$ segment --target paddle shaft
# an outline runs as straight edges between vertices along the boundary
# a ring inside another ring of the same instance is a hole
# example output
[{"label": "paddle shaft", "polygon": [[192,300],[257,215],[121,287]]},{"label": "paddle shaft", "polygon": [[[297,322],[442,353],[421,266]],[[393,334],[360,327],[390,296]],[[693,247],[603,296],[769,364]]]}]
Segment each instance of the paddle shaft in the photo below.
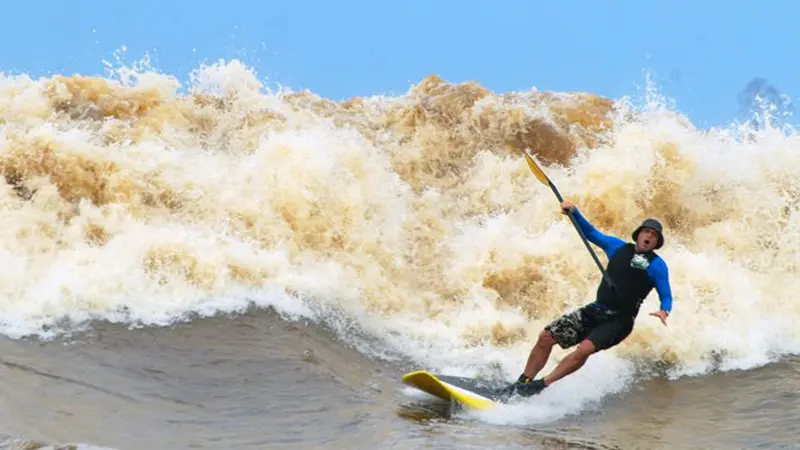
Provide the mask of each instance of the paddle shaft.
[{"label": "paddle shaft", "polygon": [[[601,272],[604,279],[612,288],[616,293],[616,287],[611,279],[603,267],[596,254],[593,250],[574,216],[572,211],[568,211],[567,214],[575,228],[579,234],[584,244]],[[557,188],[552,182],[548,180],[548,184],[553,191],[560,203],[565,202]]]},{"label": "paddle shaft", "polygon": [[[610,277],[607,273],[593,250],[584,234],[573,215],[573,211],[567,211],[567,214],[581,238],[583,242],[602,274],[603,278],[617,295],[620,295],[616,287]],[[531,170],[539,181],[549,186],[556,196],[559,202],[563,203],[564,201],[560,193],[554,183],[549,179],[535,162],[531,154],[526,151],[525,154],[526,159]]]}]

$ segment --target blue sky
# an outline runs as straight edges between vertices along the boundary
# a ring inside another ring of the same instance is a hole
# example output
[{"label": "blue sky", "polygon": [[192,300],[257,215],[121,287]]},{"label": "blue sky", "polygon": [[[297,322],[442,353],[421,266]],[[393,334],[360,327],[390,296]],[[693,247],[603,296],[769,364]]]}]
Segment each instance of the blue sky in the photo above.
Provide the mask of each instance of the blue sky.
[{"label": "blue sky", "polygon": [[799,94],[800,30],[795,21],[800,15],[800,2],[789,2],[701,1],[538,2],[530,0],[464,1],[406,0],[393,2],[285,0],[281,2],[228,0],[223,2],[176,1],[92,1],[31,1],[5,3],[0,31],[0,71],[38,76],[56,73],[104,74],[103,59],[113,60],[113,51],[126,45],[125,61],[131,62],[150,52],[154,67],[183,79],[203,62],[237,58],[251,66],[270,84],[277,83],[296,89],[307,88],[325,97],[340,99],[358,95],[402,93],[431,72],[453,82],[473,80],[495,91],[538,89],[592,92],[612,97],[641,95],[646,71],[650,71],[659,89],[699,126],[721,125],[739,117],[738,94],[757,76],[795,100]]}]

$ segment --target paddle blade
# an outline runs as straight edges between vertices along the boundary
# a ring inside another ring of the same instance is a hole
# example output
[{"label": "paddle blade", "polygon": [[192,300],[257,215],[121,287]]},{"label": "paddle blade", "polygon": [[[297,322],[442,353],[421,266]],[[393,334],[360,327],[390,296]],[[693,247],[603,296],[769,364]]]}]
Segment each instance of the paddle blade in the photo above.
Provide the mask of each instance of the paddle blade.
[{"label": "paddle blade", "polygon": [[550,181],[541,169],[536,163],[528,152],[529,151],[525,151],[524,153],[528,164],[531,170],[535,175],[538,180],[542,183],[546,185],[550,185]]}]

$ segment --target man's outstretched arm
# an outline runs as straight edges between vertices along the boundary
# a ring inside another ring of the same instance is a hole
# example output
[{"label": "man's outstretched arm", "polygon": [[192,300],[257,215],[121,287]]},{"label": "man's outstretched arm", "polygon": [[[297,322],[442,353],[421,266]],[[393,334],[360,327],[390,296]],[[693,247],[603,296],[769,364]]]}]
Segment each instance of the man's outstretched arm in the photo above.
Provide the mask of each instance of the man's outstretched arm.
[{"label": "man's outstretched arm", "polygon": [[593,226],[580,212],[577,207],[573,206],[572,211],[575,218],[581,230],[588,240],[601,248],[609,258],[621,247],[626,243],[619,238],[602,233]]},{"label": "man's outstretched arm", "polygon": [[666,318],[672,310],[672,304],[673,300],[672,295],[668,268],[666,263],[662,258],[658,257],[652,261],[647,270],[649,276],[654,284],[660,299],[660,311],[649,314],[660,318],[665,325],[666,323]]}]

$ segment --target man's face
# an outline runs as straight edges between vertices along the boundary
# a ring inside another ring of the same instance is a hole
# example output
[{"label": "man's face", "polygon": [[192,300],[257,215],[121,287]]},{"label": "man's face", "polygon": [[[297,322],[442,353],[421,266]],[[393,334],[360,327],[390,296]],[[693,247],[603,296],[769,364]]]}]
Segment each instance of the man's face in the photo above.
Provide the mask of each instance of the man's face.
[{"label": "man's face", "polygon": [[638,235],[636,243],[637,249],[638,251],[645,252],[650,251],[654,249],[658,242],[658,235],[656,231],[650,228],[643,228]]}]

